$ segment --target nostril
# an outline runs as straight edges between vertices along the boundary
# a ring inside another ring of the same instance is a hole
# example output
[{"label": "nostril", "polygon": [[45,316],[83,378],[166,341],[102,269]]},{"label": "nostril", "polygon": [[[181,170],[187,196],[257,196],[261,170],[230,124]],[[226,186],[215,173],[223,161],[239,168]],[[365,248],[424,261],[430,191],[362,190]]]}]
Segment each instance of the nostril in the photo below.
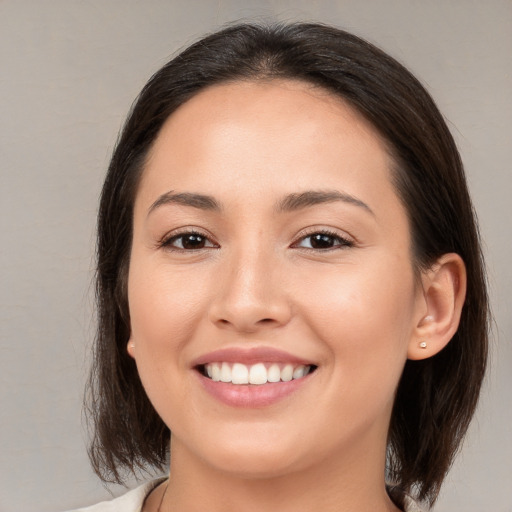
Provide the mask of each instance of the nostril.
[{"label": "nostril", "polygon": [[[263,325],[270,324],[275,322],[275,320],[271,318],[264,318],[255,322],[257,323],[255,324]],[[222,318],[218,320],[219,323],[223,325],[229,325],[233,322],[231,322],[229,320]]]}]

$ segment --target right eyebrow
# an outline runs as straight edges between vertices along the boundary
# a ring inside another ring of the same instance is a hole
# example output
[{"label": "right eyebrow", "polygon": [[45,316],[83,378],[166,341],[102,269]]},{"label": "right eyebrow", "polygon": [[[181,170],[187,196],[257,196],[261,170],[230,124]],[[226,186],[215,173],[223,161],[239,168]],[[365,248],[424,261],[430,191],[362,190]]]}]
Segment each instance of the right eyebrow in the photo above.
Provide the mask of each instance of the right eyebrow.
[{"label": "right eyebrow", "polygon": [[161,195],[150,207],[148,211],[148,215],[160,206],[170,204],[176,204],[194,207],[203,210],[218,211],[222,210],[219,204],[214,198],[210,196],[194,193],[177,193],[170,191]]}]

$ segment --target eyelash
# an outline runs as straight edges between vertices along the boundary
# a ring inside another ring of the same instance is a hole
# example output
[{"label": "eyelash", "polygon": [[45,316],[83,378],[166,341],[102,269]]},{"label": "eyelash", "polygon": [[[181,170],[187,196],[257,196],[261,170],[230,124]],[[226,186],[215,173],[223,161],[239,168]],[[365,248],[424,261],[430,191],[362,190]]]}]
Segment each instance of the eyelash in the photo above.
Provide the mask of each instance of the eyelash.
[{"label": "eyelash", "polygon": [[292,243],[292,247],[301,248],[298,244],[302,241],[312,237],[316,235],[320,235],[322,237],[327,237],[333,239],[337,241],[336,245],[332,247],[322,248],[306,248],[302,247],[302,249],[311,250],[318,252],[325,252],[347,248],[350,248],[354,246],[354,242],[351,240],[342,236],[338,233],[325,229],[317,229],[308,233],[301,234],[297,242]]},{"label": "eyelash", "polygon": [[[324,229],[320,229],[307,233],[301,234],[297,241],[292,243],[291,247],[294,248],[309,250],[317,252],[326,252],[340,249],[349,248],[354,246],[354,242],[346,238],[335,232]],[[189,230],[169,236],[165,238],[158,243],[158,247],[175,252],[192,252],[207,249],[213,249],[218,248],[218,245],[210,240],[208,236],[201,232],[196,230]],[[320,248],[310,247],[302,247],[298,244],[307,239],[317,235],[329,238],[337,241],[336,246]],[[203,238],[205,242],[212,244],[206,247],[201,247],[193,249],[186,249],[183,245],[183,239],[194,236]],[[176,247],[172,244],[182,238],[182,247]]]},{"label": "eyelash", "polygon": [[[165,248],[166,250],[180,252],[198,251],[199,250],[217,248],[215,243],[211,241],[209,237],[203,233],[196,230],[190,229],[185,231],[178,233],[173,234],[161,240],[157,245],[161,248]],[[183,247],[176,247],[172,245],[176,240],[182,239],[182,246],[183,244],[183,240],[187,237],[193,237],[191,236],[200,237],[211,244],[213,244],[207,247],[202,247],[194,249],[187,249]]]}]

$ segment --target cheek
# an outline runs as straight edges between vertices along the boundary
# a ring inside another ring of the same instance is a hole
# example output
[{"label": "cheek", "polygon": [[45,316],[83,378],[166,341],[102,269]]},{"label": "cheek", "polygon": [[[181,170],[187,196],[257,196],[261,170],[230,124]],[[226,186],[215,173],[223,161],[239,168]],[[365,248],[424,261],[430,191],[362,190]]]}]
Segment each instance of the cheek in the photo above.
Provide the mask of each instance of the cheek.
[{"label": "cheek", "polygon": [[395,386],[407,357],[407,349],[412,331],[415,301],[415,290],[412,272],[409,265],[398,262],[395,266],[388,264],[363,267],[364,271],[353,267],[342,270],[338,269],[322,276],[318,275],[307,283],[308,293],[295,293],[303,298],[301,309],[315,337],[322,340],[329,349],[332,364],[341,371],[337,373],[341,378],[357,382],[362,391],[371,386],[387,383],[387,392]]},{"label": "cheek", "polygon": [[[180,384],[186,366],[185,359],[187,342],[193,337],[198,321],[202,314],[202,309],[199,299],[200,286],[184,276],[179,270],[173,269],[172,274],[165,265],[154,264],[137,265],[137,259],[133,258],[128,284],[128,298],[129,302],[132,340],[135,344],[135,359],[140,377],[148,396],[157,410],[161,412],[180,410],[180,402],[186,403],[186,397]],[[165,418],[166,422],[172,421],[171,418]]]},{"label": "cheek", "polygon": [[166,266],[146,260],[142,266],[135,255],[131,263],[128,284],[128,297],[131,327],[131,338],[135,345],[135,360],[141,381],[151,402],[167,424],[173,424],[175,411],[182,411],[187,403],[187,395],[184,387],[180,383],[183,379],[185,366],[184,359],[184,348],[193,335],[195,327],[201,314],[201,308],[198,302],[197,283],[190,282],[176,269],[171,273]]},{"label": "cheek", "polygon": [[[412,275],[407,265],[397,264],[394,269],[384,265],[380,265],[373,269],[367,266],[334,269],[329,272],[317,273],[305,282],[302,290],[296,290],[295,297],[302,297],[302,306],[305,311],[311,311],[310,318],[319,320],[315,324],[332,335],[341,334],[350,336],[372,331],[380,331],[384,334],[405,325],[409,326],[415,302],[415,292]],[[340,325],[345,326],[341,331]],[[373,341],[368,339],[369,344]]]},{"label": "cheek", "polygon": [[135,260],[132,264],[128,284],[128,295],[132,335],[139,343],[150,344],[156,346],[163,344],[168,348],[176,343],[184,336],[200,314],[201,306],[200,302],[201,286],[190,279],[190,274],[185,275],[177,269],[170,270],[157,263],[154,267],[147,265],[142,269]]}]

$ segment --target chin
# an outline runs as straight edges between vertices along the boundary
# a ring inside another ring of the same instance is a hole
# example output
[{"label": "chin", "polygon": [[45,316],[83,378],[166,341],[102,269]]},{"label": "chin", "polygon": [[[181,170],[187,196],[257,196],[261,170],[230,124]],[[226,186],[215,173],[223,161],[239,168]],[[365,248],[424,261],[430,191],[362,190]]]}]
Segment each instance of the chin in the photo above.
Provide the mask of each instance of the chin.
[{"label": "chin", "polygon": [[212,467],[221,472],[228,474],[233,474],[242,479],[264,479],[280,477],[301,469],[304,464],[300,461],[308,458],[299,456],[297,449],[291,446],[283,446],[282,443],[276,446],[268,443],[246,443],[240,442],[223,444],[219,442],[215,444],[216,449],[203,452],[202,457]]}]

